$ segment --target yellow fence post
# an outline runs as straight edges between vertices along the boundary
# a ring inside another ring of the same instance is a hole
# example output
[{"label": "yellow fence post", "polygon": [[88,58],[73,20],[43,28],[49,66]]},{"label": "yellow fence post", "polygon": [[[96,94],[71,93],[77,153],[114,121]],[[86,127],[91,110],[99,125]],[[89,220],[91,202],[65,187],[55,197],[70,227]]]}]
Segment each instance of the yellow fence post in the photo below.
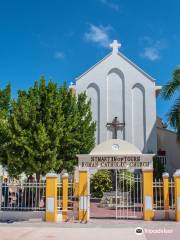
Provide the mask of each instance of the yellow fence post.
[{"label": "yellow fence post", "polygon": [[64,173],[62,177],[62,188],[63,192],[62,197],[62,217],[63,221],[67,221],[68,219],[68,173]]},{"label": "yellow fence post", "polygon": [[169,174],[165,172],[164,174],[163,172],[163,192],[164,208],[164,216],[165,220],[168,220],[169,218]]},{"label": "yellow fence post", "polygon": [[78,204],[79,204],[78,200],[79,196],[78,197],[79,191],[79,168],[77,167],[75,167],[74,172],[74,176],[73,191],[73,196],[74,198],[73,205],[74,219],[77,220],[78,220]]},{"label": "yellow fence post", "polygon": [[144,220],[148,221],[152,220],[154,216],[153,211],[153,171],[151,168],[150,170],[144,169],[143,172],[143,208]]},{"label": "yellow fence post", "polygon": [[178,222],[180,222],[180,169],[179,169],[174,173],[174,177],[175,191],[175,204],[176,220]]},{"label": "yellow fence post", "polygon": [[79,221],[85,221],[85,223],[88,219],[88,214],[89,200],[88,196],[89,192],[89,185],[88,181],[89,181],[88,171],[86,170],[79,170],[79,202]]},{"label": "yellow fence post", "polygon": [[46,222],[56,222],[57,220],[57,178],[56,174],[48,174],[46,177],[46,212],[45,216]]}]

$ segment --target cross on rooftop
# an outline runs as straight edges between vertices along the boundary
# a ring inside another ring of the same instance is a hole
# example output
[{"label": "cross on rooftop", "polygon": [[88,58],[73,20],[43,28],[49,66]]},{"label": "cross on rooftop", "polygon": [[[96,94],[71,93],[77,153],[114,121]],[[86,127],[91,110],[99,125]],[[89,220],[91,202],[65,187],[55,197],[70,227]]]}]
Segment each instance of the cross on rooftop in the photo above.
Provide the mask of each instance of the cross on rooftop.
[{"label": "cross on rooftop", "polygon": [[118,49],[121,47],[121,43],[117,43],[119,42],[117,40],[113,40],[113,41],[110,45],[111,49],[112,47],[112,52],[117,54],[118,53]]}]

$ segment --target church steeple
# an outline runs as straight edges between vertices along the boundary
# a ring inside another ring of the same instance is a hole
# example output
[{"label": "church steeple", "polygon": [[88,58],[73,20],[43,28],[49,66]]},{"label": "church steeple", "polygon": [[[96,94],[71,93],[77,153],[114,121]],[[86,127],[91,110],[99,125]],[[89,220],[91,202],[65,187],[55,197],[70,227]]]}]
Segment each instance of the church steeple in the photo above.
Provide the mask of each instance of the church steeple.
[{"label": "church steeple", "polygon": [[118,50],[121,46],[121,42],[120,44],[117,40],[113,40],[113,42],[109,45],[112,49],[112,53],[116,54],[120,51]]}]

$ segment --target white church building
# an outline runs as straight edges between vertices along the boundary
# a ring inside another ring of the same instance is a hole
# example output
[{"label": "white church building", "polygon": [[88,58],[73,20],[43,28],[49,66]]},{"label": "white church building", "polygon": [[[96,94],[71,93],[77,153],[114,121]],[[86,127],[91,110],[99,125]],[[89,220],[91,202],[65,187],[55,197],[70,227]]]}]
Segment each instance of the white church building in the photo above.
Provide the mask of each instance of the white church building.
[{"label": "white church building", "polygon": [[176,133],[167,129],[159,118],[157,118],[156,109],[156,99],[161,90],[161,86],[157,86],[154,78],[149,75],[120,52],[119,51],[120,45],[115,39],[110,46],[112,50],[109,54],[76,79],[76,84],[71,86],[75,91],[77,95],[80,93],[85,91],[91,100],[93,119],[96,123],[96,143],[99,144],[109,139],[116,138],[125,140],[137,146],[140,151],[144,153],[156,153],[166,166],[167,169],[171,175],[175,169],[180,168],[180,146],[176,140]]}]

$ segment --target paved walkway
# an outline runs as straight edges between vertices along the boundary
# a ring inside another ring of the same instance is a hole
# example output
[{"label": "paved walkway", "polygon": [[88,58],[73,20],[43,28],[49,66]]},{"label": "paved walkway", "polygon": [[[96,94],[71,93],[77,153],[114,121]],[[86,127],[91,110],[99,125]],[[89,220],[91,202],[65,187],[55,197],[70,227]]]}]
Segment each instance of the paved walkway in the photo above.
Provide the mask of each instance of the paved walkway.
[{"label": "paved walkway", "polygon": [[[57,240],[93,240],[130,240],[145,240],[143,239],[152,240],[180,240],[180,223],[172,222],[151,222],[122,220],[116,221],[111,220],[107,221],[103,220],[91,220],[88,224],[70,223],[59,223],[53,224],[41,222],[18,222],[10,224],[4,223],[0,223],[0,240],[43,240],[48,239]],[[144,232],[142,235],[137,235],[135,229],[140,226]]]}]

